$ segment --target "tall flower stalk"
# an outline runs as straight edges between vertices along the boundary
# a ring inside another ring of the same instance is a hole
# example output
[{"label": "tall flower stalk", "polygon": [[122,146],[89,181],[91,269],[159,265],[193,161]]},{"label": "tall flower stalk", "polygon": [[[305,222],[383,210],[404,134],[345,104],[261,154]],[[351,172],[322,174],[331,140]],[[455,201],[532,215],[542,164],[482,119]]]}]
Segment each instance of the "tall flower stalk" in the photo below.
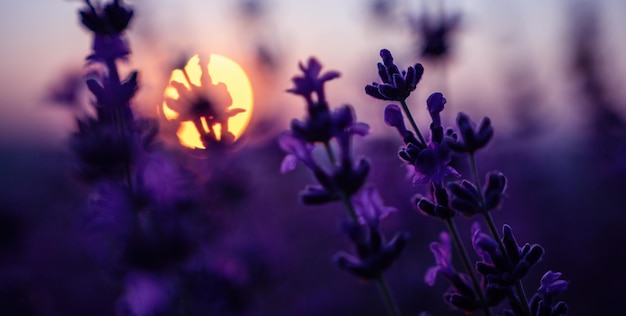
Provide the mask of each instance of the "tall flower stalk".
[{"label": "tall flower stalk", "polygon": [[[490,119],[485,117],[477,129],[467,114],[459,113],[457,120],[458,133],[451,129],[444,129],[440,115],[447,101],[441,93],[432,93],[426,101],[431,120],[429,142],[425,140],[415,122],[406,101],[422,77],[423,68],[419,63],[402,71],[394,64],[392,54],[384,48],[380,53],[383,62],[378,64],[378,72],[382,83],[375,82],[365,87],[365,92],[375,98],[400,103],[387,105],[384,112],[385,123],[398,131],[404,144],[397,155],[409,165],[414,185],[427,184],[430,189],[430,198],[419,196],[414,197],[414,206],[424,214],[444,221],[449,233],[441,233],[440,242],[431,243],[431,250],[435,256],[436,265],[427,271],[426,283],[433,285],[436,275],[442,275],[449,281],[451,288],[444,296],[447,303],[466,312],[481,310],[486,315],[492,315],[491,309],[508,297],[509,307],[505,312],[520,316],[531,316],[536,309],[528,301],[521,281],[532,265],[540,260],[544,252],[541,246],[527,244],[519,248],[509,225],[504,225],[502,237],[498,231],[490,212],[499,208],[506,190],[506,178],[501,172],[489,172],[485,186],[481,187],[476,167],[475,152],[486,146],[493,135]],[[469,218],[480,213],[488,225],[492,237],[483,236],[478,227],[474,228],[472,243],[477,254],[482,260],[473,266],[453,219],[456,214],[462,214]],[[460,173],[450,166],[453,152],[468,154],[473,182],[467,180],[447,181],[450,176],[461,177]],[[456,272],[452,266],[450,239],[455,244],[455,248],[461,257],[467,275]],[[414,131],[409,131],[404,125],[404,115],[408,119]],[[566,307],[553,307],[559,312],[566,309]],[[483,277],[479,281],[478,273]]]},{"label": "tall flower stalk", "polygon": [[[355,160],[352,153],[352,143],[354,135],[363,136],[367,135],[369,128],[366,123],[356,122],[353,108],[349,105],[344,105],[334,110],[330,109],[325,95],[324,86],[326,82],[340,76],[336,71],[321,73],[321,64],[314,58],[310,58],[306,65],[300,64],[302,75],[293,78],[294,87],[287,91],[300,96],[306,101],[307,116],[304,121],[294,119],[291,123],[291,129],[280,136],[279,143],[282,149],[288,153],[281,165],[281,172],[291,171],[299,161],[310,169],[319,184],[309,186],[301,193],[300,198],[305,205],[317,205],[338,202],[343,204],[347,212],[347,218],[343,229],[355,247],[356,255],[343,252],[336,255],[334,260],[340,268],[348,271],[361,279],[374,281],[377,285],[390,315],[400,315],[400,311],[383,274],[397,259],[404,249],[408,236],[404,233],[397,233],[390,241],[386,241],[379,228],[379,221],[396,209],[384,205],[382,199],[373,185],[366,184],[370,163],[365,159]],[[313,158],[312,152],[317,145],[323,146],[328,158],[325,167]],[[339,150],[335,153],[335,145]]]}]

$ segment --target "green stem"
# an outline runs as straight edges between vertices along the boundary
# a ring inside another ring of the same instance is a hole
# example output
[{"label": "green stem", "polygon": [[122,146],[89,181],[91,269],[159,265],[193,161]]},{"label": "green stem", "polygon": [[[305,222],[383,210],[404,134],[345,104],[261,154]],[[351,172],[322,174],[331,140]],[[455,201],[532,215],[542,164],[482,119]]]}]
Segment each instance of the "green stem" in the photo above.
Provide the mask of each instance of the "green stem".
[{"label": "green stem", "polygon": [[[504,255],[507,265],[512,269],[513,264],[502,240],[500,237],[498,230],[491,214],[483,211],[482,213],[487,223],[492,236],[497,242],[500,250]],[[469,153],[470,164],[475,184],[478,189],[479,193],[481,208],[485,205],[481,186],[478,175],[475,158],[475,153]],[[528,300],[521,280],[519,280],[515,283],[515,287],[522,305],[524,311],[524,315],[528,316],[532,316],[529,306]]]},{"label": "green stem", "polygon": [[388,310],[390,316],[400,316],[401,314],[399,308],[389,287],[384,277],[382,275],[376,279],[376,284],[380,293],[384,300]]},{"label": "green stem", "polygon": [[402,108],[410,123],[414,131],[424,147],[427,144],[425,140],[425,139],[421,133],[405,101],[403,100],[401,101],[400,101]]},{"label": "green stem", "polygon": [[491,316],[492,314],[490,308],[487,306],[485,296],[482,288],[478,280],[475,270],[472,266],[470,262],[468,254],[466,249],[462,242],[455,224],[452,218],[447,218],[445,221],[448,229],[452,235],[455,246],[457,251],[460,255],[462,259],[463,264],[466,270],[470,276],[472,280],[473,285],[483,308],[483,312],[485,316]]}]

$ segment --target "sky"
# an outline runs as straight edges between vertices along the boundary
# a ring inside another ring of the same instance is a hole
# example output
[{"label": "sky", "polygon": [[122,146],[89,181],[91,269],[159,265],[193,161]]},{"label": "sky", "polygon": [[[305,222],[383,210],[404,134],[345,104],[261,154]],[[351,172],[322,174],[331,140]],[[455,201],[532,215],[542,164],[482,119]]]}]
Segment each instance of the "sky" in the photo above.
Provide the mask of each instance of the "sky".
[{"label": "sky", "polygon": [[[141,89],[136,98],[137,106],[148,116],[153,115],[172,67],[184,55],[218,53],[239,62],[252,78],[255,95],[260,95],[257,113],[283,113],[277,124],[287,125],[289,116],[299,115],[302,108],[286,104],[300,101],[283,92],[291,86],[290,78],[296,74],[298,62],[315,55],[326,68],[340,70],[343,78],[327,87],[329,96],[338,103],[374,104],[359,111],[374,121],[384,105],[365,97],[362,87],[376,78],[376,64],[380,48],[391,48],[399,65],[409,66],[418,61],[413,50],[413,37],[407,26],[406,16],[426,9],[435,13],[442,1],[429,0],[419,1],[399,0],[394,19],[375,20],[368,10],[368,1],[358,0],[335,1],[331,0],[305,1],[267,0],[267,12],[257,20],[243,21],[236,5],[244,1],[199,1],[134,0],[129,2],[135,6],[136,14],[129,36],[133,53],[125,69],[140,69]],[[504,106],[511,91],[506,84],[506,71],[526,70],[534,85],[545,87],[544,102],[552,106],[549,114],[575,126],[576,119],[563,110],[569,102],[571,88],[565,74],[568,32],[571,27],[569,13],[575,1],[560,0],[546,1],[447,0],[442,3],[449,12],[460,12],[463,17],[460,31],[456,34],[454,55],[446,70],[447,83],[443,86],[436,69],[428,68],[415,101],[418,107],[431,91],[444,90],[451,105],[457,109],[468,107],[477,112],[506,116],[508,110]],[[73,111],[46,102],[46,92],[68,71],[82,71],[85,56],[89,54],[90,36],[78,25],[77,9],[83,6],[80,1],[44,0],[0,1],[0,39],[3,44],[0,53],[0,141],[23,140],[62,143],[74,127]],[[619,41],[624,25],[620,20],[626,11],[626,4],[618,0],[599,0],[601,21],[607,46],[606,58],[614,71],[612,82],[623,82],[626,66],[623,41]],[[252,52],[260,41],[266,44],[279,60],[279,66],[272,77],[262,76],[253,64]],[[373,125],[375,131],[381,125],[380,120]]]}]

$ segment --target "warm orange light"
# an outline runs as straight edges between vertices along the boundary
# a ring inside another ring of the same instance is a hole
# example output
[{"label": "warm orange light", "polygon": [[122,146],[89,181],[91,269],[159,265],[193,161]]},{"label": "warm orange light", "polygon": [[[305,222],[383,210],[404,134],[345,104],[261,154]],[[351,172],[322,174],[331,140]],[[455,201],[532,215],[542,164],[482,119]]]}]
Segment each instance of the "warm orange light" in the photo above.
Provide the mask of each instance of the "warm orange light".
[{"label": "warm orange light", "polygon": [[162,112],[167,120],[181,120],[177,135],[181,144],[191,148],[206,148],[201,140],[200,132],[211,134],[217,139],[221,141],[223,124],[211,122],[212,117],[202,117],[197,121],[188,120],[188,117],[176,111],[171,104],[180,98],[179,91],[175,88],[176,83],[181,84],[189,91],[203,91],[203,96],[211,100],[211,87],[203,86],[202,79],[203,71],[207,71],[211,78],[211,85],[224,84],[233,102],[223,110],[242,109],[225,120],[228,130],[237,140],[244,131],[250,119],[253,105],[253,94],[249,79],[243,69],[235,62],[223,56],[211,54],[208,64],[201,65],[201,61],[198,55],[193,56],[188,62],[183,70],[177,69],[172,72],[169,83],[164,92],[165,100],[162,105]]}]

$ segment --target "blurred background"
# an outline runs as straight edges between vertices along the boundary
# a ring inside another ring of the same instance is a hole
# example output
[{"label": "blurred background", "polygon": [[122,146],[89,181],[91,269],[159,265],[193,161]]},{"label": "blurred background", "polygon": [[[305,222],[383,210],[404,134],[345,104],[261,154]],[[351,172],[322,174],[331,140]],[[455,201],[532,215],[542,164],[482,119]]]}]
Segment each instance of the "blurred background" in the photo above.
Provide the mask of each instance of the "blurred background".
[{"label": "blurred background", "polygon": [[[421,83],[409,102],[419,126],[426,128],[429,121],[424,100],[434,91],[442,91],[449,102],[442,118],[451,127],[458,111],[466,112],[477,121],[488,115],[495,126],[495,139],[478,157],[480,173],[498,169],[509,177],[508,197],[494,219],[512,226],[520,243],[540,243],[547,253],[525,280],[527,292],[534,293],[545,270],[560,271],[571,284],[563,298],[570,306],[572,315],[607,315],[624,310],[620,295],[626,279],[626,254],[623,250],[626,194],[626,88],[626,44],[624,40],[626,2],[618,0],[561,0],[545,2],[478,0],[404,0],[288,1],[284,0],[188,1],[128,0],[136,12],[128,34],[132,52],[128,61],[120,65],[123,75],[137,68],[141,85],[132,105],[138,116],[158,119],[161,124],[160,138],[170,156],[191,165],[187,170],[210,179],[203,189],[219,198],[211,199],[206,250],[213,268],[206,282],[213,290],[203,300],[215,303],[212,315],[294,315],[385,314],[374,285],[365,284],[335,267],[329,258],[350,245],[339,229],[344,211],[337,205],[315,208],[299,205],[298,192],[314,180],[304,167],[284,176],[278,173],[283,154],[275,141],[279,133],[289,127],[290,119],[304,116],[304,101],[286,93],[299,63],[314,55],[327,70],[339,70],[342,77],[326,85],[331,107],[352,103],[359,119],[371,125],[371,135],[356,142],[357,156],[367,156],[373,166],[370,182],[377,184],[386,203],[399,209],[381,224],[389,236],[401,229],[411,234],[407,251],[386,276],[407,316],[426,310],[434,315],[453,314],[441,298],[446,286],[441,279],[432,289],[423,283],[423,274],[434,262],[428,246],[445,226],[414,211],[409,199],[426,188],[411,186],[396,154],[402,140],[381,120],[385,103],[364,95],[364,85],[378,80],[376,65],[381,47],[390,49],[401,69],[420,61],[426,69]],[[67,143],[76,126],[75,119],[93,113],[84,80],[87,73],[85,58],[90,52],[91,35],[80,25],[77,12],[83,1],[1,1],[0,38],[0,272],[0,308],[40,315],[122,315],[119,297],[145,302],[137,315],[157,315],[148,306],[167,291],[134,294],[127,284],[136,284],[136,293],[143,289],[166,288],[164,279],[138,272],[122,276],[102,267],[102,258],[87,253],[101,245],[99,239],[85,243],[85,206],[92,197],[90,189],[74,177],[76,160]],[[159,114],[171,72],[195,54],[218,54],[236,61],[248,75],[255,98],[251,120],[236,150],[228,155],[227,172],[207,171],[206,161],[196,157],[178,143],[175,129]],[[459,226],[469,239],[471,220],[459,219]],[[457,165],[462,172],[468,167],[461,158]]]}]

